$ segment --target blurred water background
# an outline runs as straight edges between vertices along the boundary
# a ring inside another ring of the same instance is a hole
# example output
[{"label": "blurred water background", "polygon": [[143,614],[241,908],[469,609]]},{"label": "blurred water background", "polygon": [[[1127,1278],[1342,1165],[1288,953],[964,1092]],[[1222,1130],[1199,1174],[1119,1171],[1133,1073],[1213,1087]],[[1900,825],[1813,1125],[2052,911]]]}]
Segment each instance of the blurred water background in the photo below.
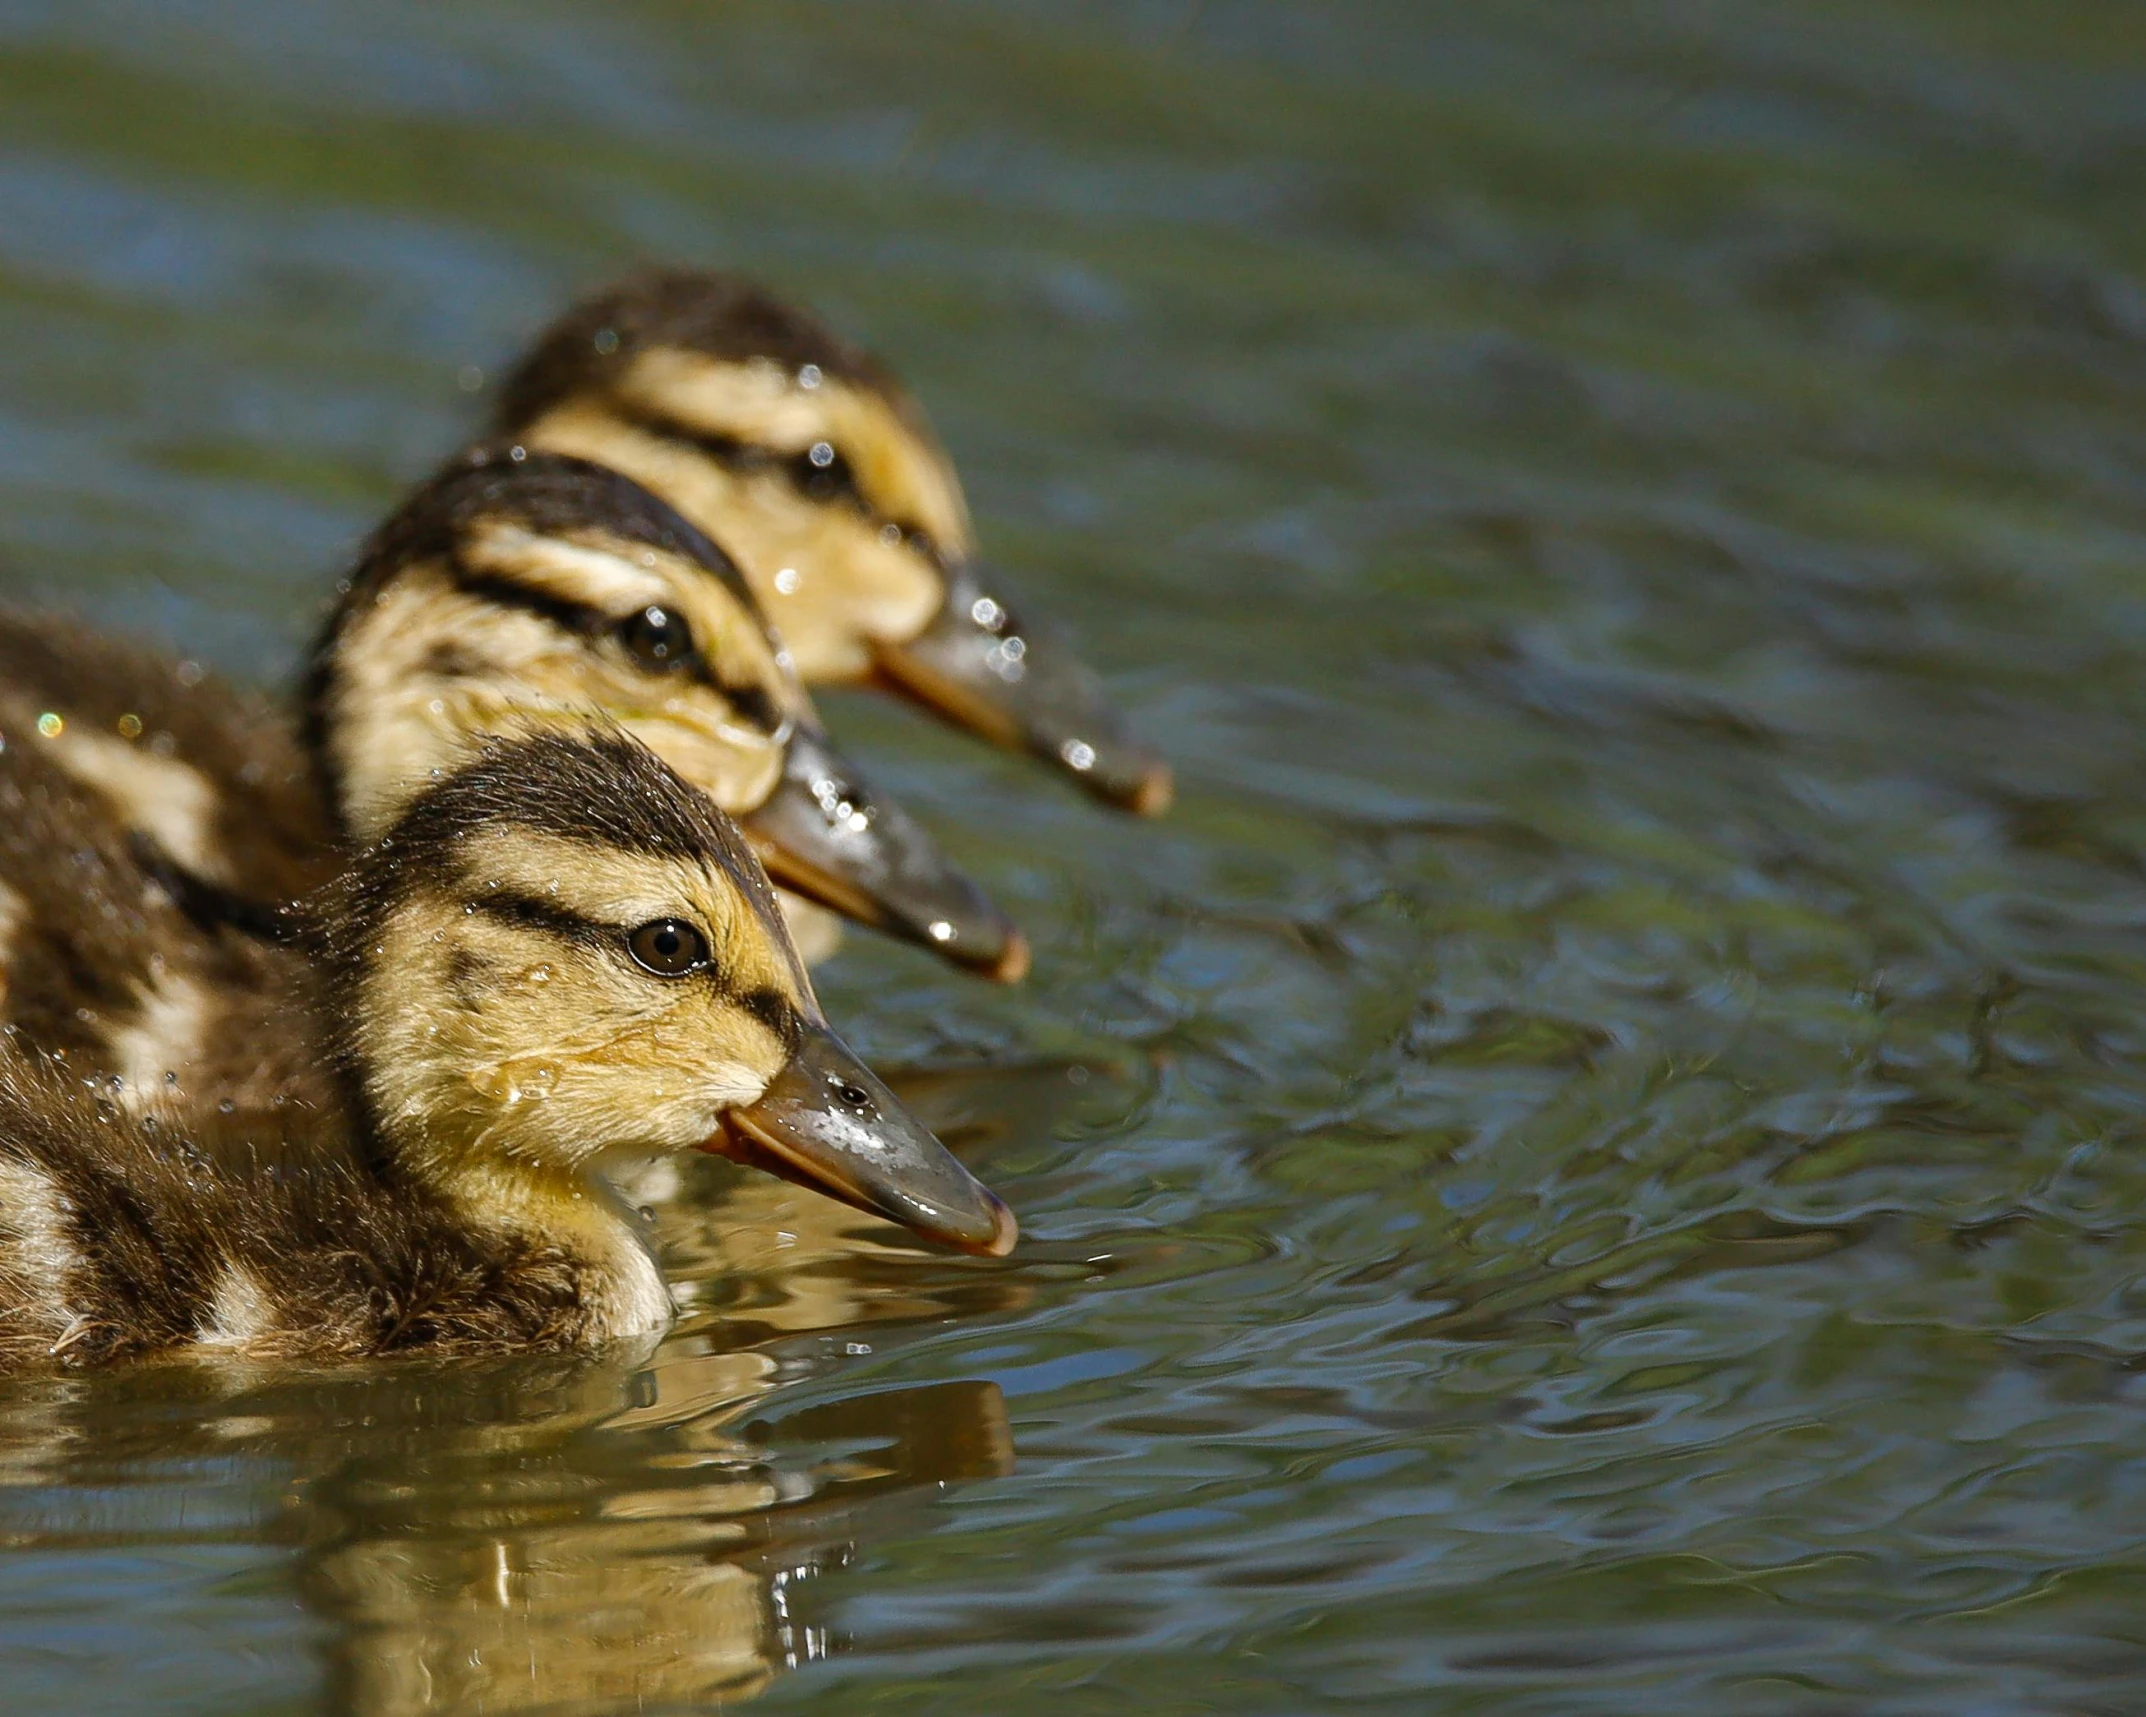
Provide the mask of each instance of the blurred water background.
[{"label": "blurred water background", "polygon": [[1063,618],[1181,770],[1181,806],[1159,827],[1116,822],[1033,771],[858,695],[830,699],[832,723],[1026,919],[1040,958],[1025,990],[994,992],[860,936],[823,982],[829,1012],[1019,1207],[1028,1238],[1007,1264],[925,1257],[866,1220],[712,1167],[665,1229],[694,1312],[659,1348],[607,1362],[290,1371],[183,1365],[0,1386],[0,1704],[41,1712],[878,1712],[2132,1712],[2146,1705],[2146,413],[2146,14],[2117,0],[1538,4],[742,0],[8,0],[0,9],[0,548],[12,597],[65,602],[258,679],[281,676],[359,532],[480,419],[499,368],[571,294],[647,258],[740,266],[814,302],[906,373],[962,463],[992,556]]}]

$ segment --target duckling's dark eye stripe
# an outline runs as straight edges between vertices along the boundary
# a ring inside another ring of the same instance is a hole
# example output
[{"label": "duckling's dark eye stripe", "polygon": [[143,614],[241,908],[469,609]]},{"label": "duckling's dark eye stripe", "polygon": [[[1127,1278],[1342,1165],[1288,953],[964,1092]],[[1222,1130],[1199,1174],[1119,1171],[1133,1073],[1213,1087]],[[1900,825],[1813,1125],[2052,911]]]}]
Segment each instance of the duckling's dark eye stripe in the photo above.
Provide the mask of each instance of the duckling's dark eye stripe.
[{"label": "duckling's dark eye stripe", "polygon": [[455,588],[489,604],[535,615],[576,636],[591,637],[601,635],[614,624],[613,618],[598,607],[524,585],[496,575],[476,572],[457,563],[453,568]]},{"label": "duckling's dark eye stripe", "polygon": [[470,903],[476,911],[499,922],[546,933],[566,940],[604,946],[619,940],[621,928],[575,912],[552,902],[510,891],[500,890],[478,895]]},{"label": "duckling's dark eye stripe", "polygon": [[765,446],[717,432],[690,429],[662,413],[644,408],[622,406],[621,413],[632,426],[661,439],[692,448],[728,469],[744,472],[770,470],[777,462],[776,456]]},{"label": "duckling's dark eye stripe", "polygon": [[[796,452],[773,448],[722,433],[691,428],[647,407],[620,406],[620,413],[631,426],[671,444],[692,449],[738,474],[772,474],[784,477],[796,491],[814,499],[847,499],[874,525],[893,524],[910,546],[937,566],[942,565],[936,543],[919,526],[890,519],[873,505],[856,483],[854,471],[838,453],[824,465],[813,458],[811,450]],[[814,493],[817,486],[828,486],[824,493]]]},{"label": "duckling's dark eye stripe", "polygon": [[789,998],[773,988],[762,987],[745,993],[734,994],[732,998],[742,1010],[761,1022],[785,1045],[793,1047],[802,1039],[804,1025],[799,1013]]},{"label": "duckling's dark eye stripe", "polygon": [[[625,932],[617,925],[590,918],[546,900],[504,889],[479,895],[471,902],[478,912],[501,922],[539,931],[576,942],[608,948],[619,945]],[[767,985],[743,992],[724,985],[723,992],[729,1000],[763,1024],[785,1045],[794,1046],[803,1036],[804,1022],[792,1000],[780,991]]]},{"label": "duckling's dark eye stripe", "polygon": [[720,432],[691,428],[653,409],[622,406],[622,414],[632,426],[658,438],[695,451],[727,469],[740,474],[791,475],[795,455]]},{"label": "duckling's dark eye stripe", "polygon": [[678,671],[682,677],[718,693],[744,723],[762,734],[772,736],[782,727],[784,717],[769,692],[757,682],[732,682],[724,680],[697,647],[679,664]]},{"label": "duckling's dark eye stripe", "polygon": [[[617,627],[618,619],[599,607],[520,584],[495,574],[479,573],[457,564],[453,568],[456,589],[486,603],[536,616],[579,638],[598,638]],[[766,688],[756,683],[728,683],[719,678],[709,664],[697,653],[681,665],[683,675],[721,694],[746,725],[771,736],[781,728],[784,717]]]},{"label": "duckling's dark eye stripe", "polygon": [[770,694],[759,684],[726,685],[718,684],[718,688],[745,722],[761,733],[772,735],[779,731],[784,719]]}]

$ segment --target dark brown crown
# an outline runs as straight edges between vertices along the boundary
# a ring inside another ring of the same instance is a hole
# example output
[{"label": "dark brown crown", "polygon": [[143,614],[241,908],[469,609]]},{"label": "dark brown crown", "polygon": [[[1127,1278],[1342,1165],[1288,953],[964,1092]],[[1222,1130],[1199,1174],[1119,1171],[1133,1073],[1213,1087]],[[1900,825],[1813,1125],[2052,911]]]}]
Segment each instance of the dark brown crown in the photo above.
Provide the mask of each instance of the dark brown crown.
[{"label": "dark brown crown", "polygon": [[581,301],[548,328],[503,383],[494,425],[503,433],[527,424],[563,399],[605,384],[640,351],[671,347],[734,363],[763,358],[793,372],[811,364],[827,376],[898,400],[899,392],[891,377],[867,352],[842,338],[807,311],[779,299],[752,281],[720,272],[671,269],[638,273]]}]

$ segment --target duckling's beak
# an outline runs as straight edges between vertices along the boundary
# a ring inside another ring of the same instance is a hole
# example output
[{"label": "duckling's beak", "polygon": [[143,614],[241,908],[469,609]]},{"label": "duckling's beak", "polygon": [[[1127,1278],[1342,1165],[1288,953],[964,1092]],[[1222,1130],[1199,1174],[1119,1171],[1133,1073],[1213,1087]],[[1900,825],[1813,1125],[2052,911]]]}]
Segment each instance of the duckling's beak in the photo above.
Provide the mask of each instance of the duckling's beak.
[{"label": "duckling's beak", "polygon": [[877,645],[881,677],[925,705],[1000,745],[1025,749],[1065,769],[1085,788],[1113,805],[1147,816],[1159,815],[1169,807],[1175,789],[1169,764],[1133,740],[1121,716],[1109,704],[1099,678],[1052,634],[1018,622],[1003,599],[987,590],[972,568],[963,565],[950,572],[947,599],[926,630],[904,643]]},{"label": "duckling's beak", "polygon": [[898,1223],[930,1239],[982,1256],[1005,1256],[1019,1235],[1016,1220],[1005,1204],[971,1175],[838,1038],[821,1026],[809,1026],[797,1050],[757,1102],[725,1111],[722,1132],[707,1148]]},{"label": "duckling's beak", "polygon": [[897,806],[872,794],[819,730],[801,725],[791,738],[782,781],[769,801],[742,819],[773,881],[859,921],[904,938],[1005,983],[1019,980],[1029,968],[1029,948],[1017,929],[973,881],[954,869],[923,828]]}]

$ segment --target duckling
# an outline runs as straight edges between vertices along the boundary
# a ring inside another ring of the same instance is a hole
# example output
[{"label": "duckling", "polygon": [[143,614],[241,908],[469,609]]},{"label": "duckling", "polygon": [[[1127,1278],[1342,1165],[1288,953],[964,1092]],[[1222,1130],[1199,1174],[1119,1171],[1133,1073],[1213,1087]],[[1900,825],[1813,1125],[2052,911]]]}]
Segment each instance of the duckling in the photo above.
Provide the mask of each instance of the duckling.
[{"label": "duckling", "polygon": [[123,1113],[22,1053],[0,1058],[0,1361],[82,1364],[184,1348],[335,1358],[413,1350],[585,1349],[666,1325],[673,1302],[641,1227],[604,1178],[612,1164],[657,1153],[714,1151],[766,1169],[975,1254],[1004,1255],[1017,1236],[1013,1216],[911,1117],[827,1027],[763,871],[736,826],[652,752],[617,730],[552,724],[486,737],[405,801],[383,833],[307,904],[281,1026],[335,1069],[338,1103],[304,1134],[213,1150],[194,1132]]},{"label": "duckling", "polygon": [[1108,803],[1159,815],[1173,796],[1169,766],[1134,741],[1095,677],[1053,634],[1018,618],[997,577],[980,568],[960,481],[920,408],[879,361],[840,338],[810,314],[733,275],[669,269],[635,276],[584,300],[544,332],[503,382],[494,429],[527,446],[583,455],[635,477],[725,546],[736,558],[807,682],[874,680],[993,741],[1044,757]]}]

